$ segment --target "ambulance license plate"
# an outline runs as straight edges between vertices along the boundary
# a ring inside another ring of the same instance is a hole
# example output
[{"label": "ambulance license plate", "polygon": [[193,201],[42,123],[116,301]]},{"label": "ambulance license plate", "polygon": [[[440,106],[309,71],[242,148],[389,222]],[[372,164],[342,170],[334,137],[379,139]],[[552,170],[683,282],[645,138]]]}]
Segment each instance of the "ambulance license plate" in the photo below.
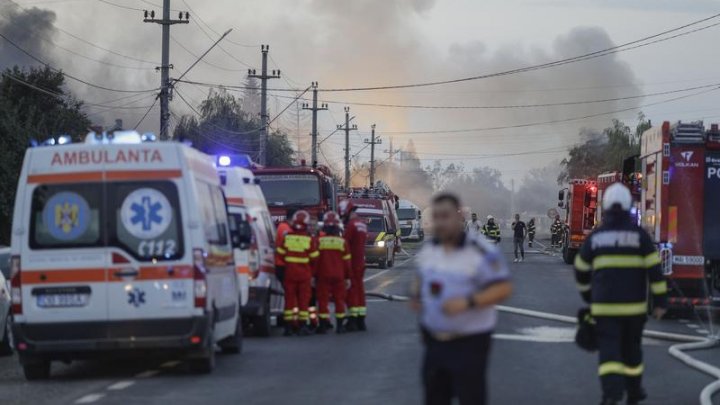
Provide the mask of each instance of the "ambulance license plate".
[{"label": "ambulance license plate", "polygon": [[37,303],[38,307],[45,308],[74,307],[78,307],[87,306],[89,295],[85,294],[46,294],[46,295],[37,295]]}]

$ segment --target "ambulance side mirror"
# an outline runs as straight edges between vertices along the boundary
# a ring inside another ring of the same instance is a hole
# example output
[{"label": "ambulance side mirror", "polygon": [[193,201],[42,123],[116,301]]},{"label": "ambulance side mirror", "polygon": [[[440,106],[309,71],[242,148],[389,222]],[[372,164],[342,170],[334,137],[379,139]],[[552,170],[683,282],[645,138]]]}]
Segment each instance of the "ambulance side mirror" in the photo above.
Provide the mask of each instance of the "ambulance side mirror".
[{"label": "ambulance side mirror", "polygon": [[238,221],[237,217],[233,215],[229,215],[231,243],[233,248],[245,249],[249,248],[252,242],[252,229],[250,223],[246,221]]}]

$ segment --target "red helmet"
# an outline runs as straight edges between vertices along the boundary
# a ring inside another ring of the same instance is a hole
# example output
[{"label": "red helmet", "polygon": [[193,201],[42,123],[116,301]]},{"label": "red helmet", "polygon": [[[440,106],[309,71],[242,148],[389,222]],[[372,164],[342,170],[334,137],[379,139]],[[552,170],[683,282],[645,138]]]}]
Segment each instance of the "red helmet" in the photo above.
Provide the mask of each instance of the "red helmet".
[{"label": "red helmet", "polygon": [[303,210],[299,210],[293,214],[292,221],[292,228],[299,231],[303,231],[307,229],[310,224],[310,215],[307,211]]},{"label": "red helmet", "polygon": [[335,212],[333,211],[329,211],[324,214],[323,219],[324,226],[335,226],[340,227],[340,221],[341,223],[339,215]]},{"label": "red helmet", "polygon": [[356,207],[354,203],[350,200],[349,199],[345,199],[340,202],[338,207],[339,209],[339,214],[343,217],[345,217],[355,210]]}]

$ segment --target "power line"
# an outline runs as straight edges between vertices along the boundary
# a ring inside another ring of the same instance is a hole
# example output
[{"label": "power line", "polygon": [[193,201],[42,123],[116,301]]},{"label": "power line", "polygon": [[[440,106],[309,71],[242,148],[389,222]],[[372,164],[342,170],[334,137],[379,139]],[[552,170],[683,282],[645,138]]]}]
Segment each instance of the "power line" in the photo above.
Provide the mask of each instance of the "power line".
[{"label": "power line", "polygon": [[[717,14],[674,28],[618,45],[564,59],[497,72],[448,80],[405,84],[342,88],[333,88],[321,89],[322,91],[335,92],[369,91],[403,89],[445,85],[505,76],[550,68],[593,59],[604,56],[648,46],[695,33],[720,25],[720,22],[704,26],[667,37],[661,38],[665,35],[682,30],[718,18],[720,14]],[[245,88],[242,86],[227,86],[203,83],[194,83],[196,84],[241,89]],[[272,91],[294,91],[294,89],[268,89]]]},{"label": "power line", "polygon": [[149,114],[155,106],[160,97],[159,98],[159,93],[155,98],[152,105],[150,106],[142,117],[137,123],[134,127],[135,131],[137,129]]},{"label": "power line", "polygon": [[159,89],[132,90],[118,89],[110,88],[98,85],[84,80],[69,74],[59,69],[53,67],[48,63],[42,60],[29,52],[1,33],[0,32],[0,37],[17,49],[32,59],[41,64],[44,65],[51,70],[62,74],[66,77],[91,87],[107,91],[125,93],[143,93],[155,91]]},{"label": "power line", "polygon": [[[231,68],[227,68],[216,64],[212,62],[202,59],[201,61],[202,63],[220,70],[231,72],[243,72],[247,69],[241,68],[235,69]],[[193,52],[184,45],[173,36],[171,34],[171,40],[182,49],[188,53],[188,54],[197,59],[199,56]]]},{"label": "power line", "polygon": [[[679,93],[720,86],[720,82],[705,85],[667,91],[634,95],[630,96],[601,99],[568,101],[548,103],[501,105],[463,106],[412,105],[357,102],[353,102],[333,100],[322,100],[323,102],[331,104],[343,104],[361,106],[368,106],[388,108],[415,109],[461,110],[464,109],[511,109],[534,108],[539,108],[593,104],[631,100]],[[291,98],[288,96],[284,96],[278,95],[275,97],[284,98]]]},{"label": "power line", "polygon": [[718,90],[720,85],[712,88],[691,94],[672,98],[642,105],[635,107],[631,107],[593,114],[562,119],[537,122],[519,124],[503,126],[488,127],[461,129],[438,130],[420,131],[386,131],[385,134],[403,134],[407,135],[414,134],[439,134],[460,133],[486,131],[508,129],[512,129],[568,122],[577,121],[625,112],[639,110],[648,107],[667,103],[696,96]]},{"label": "power line", "polygon": [[[212,28],[212,26],[206,22],[202,17],[191,8],[187,1],[183,0],[183,2],[187,9],[190,10],[199,21],[206,26],[208,30],[219,36],[220,34]],[[261,45],[256,45],[244,44],[228,39],[227,38],[226,42],[233,44],[237,46],[249,48],[253,48]]]},{"label": "power line", "polygon": [[665,35],[685,29],[714,19],[720,17],[720,13],[678,27],[622,44],[596,51],[564,59],[498,72],[449,80],[393,85],[344,88],[323,89],[323,91],[334,92],[387,90],[395,89],[425,87],[459,83],[509,75],[550,68],[592,59],[642,47],[662,42],[708,29],[720,25],[720,23],[716,23],[664,38],[658,38]]}]

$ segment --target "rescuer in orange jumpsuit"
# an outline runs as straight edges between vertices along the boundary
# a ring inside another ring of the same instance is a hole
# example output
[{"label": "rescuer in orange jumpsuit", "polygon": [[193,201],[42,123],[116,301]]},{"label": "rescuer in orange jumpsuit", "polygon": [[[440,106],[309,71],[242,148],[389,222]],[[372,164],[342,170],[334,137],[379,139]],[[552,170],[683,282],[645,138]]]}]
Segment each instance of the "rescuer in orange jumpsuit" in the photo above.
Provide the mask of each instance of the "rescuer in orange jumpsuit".
[{"label": "rescuer in orange jumpsuit", "polygon": [[[282,245],[277,247],[277,251],[285,264],[285,275],[283,285],[285,293],[285,307],[284,312],[285,330],[284,335],[289,336],[294,334],[309,335],[310,331],[307,324],[309,317],[308,309],[311,296],[311,283],[315,270],[316,260],[319,255],[317,248],[317,240],[308,231],[310,220],[310,215],[307,211],[299,210],[292,217],[292,230],[285,235]],[[296,306],[300,310],[296,319],[293,310]]]},{"label": "rescuer in orange jumpsuit", "polygon": [[351,284],[348,294],[348,304],[350,308],[350,316],[346,324],[347,331],[366,331],[365,319],[367,314],[365,298],[364,280],[365,266],[365,245],[367,237],[367,224],[355,213],[356,207],[350,200],[344,200],[339,204],[340,214],[345,223],[345,231],[344,236],[349,246],[351,255]]},{"label": "rescuer in orange jumpsuit", "polygon": [[317,263],[316,280],[316,293],[318,302],[320,323],[317,329],[317,334],[323,334],[333,326],[330,320],[329,302],[331,294],[334,300],[335,306],[336,332],[340,334],[346,331],[343,324],[346,308],[346,290],[350,284],[351,256],[349,245],[342,236],[339,215],[331,211],[325,214],[323,218],[323,229],[318,239],[319,255]]},{"label": "rescuer in orange jumpsuit", "polygon": [[[291,225],[290,223],[297,209],[291,208],[287,210],[285,220],[284,220],[278,224],[276,231],[275,247],[279,247],[283,245],[285,235],[289,233],[292,229]],[[282,256],[276,250],[275,257],[276,277],[281,284],[284,283],[285,264]]]}]

